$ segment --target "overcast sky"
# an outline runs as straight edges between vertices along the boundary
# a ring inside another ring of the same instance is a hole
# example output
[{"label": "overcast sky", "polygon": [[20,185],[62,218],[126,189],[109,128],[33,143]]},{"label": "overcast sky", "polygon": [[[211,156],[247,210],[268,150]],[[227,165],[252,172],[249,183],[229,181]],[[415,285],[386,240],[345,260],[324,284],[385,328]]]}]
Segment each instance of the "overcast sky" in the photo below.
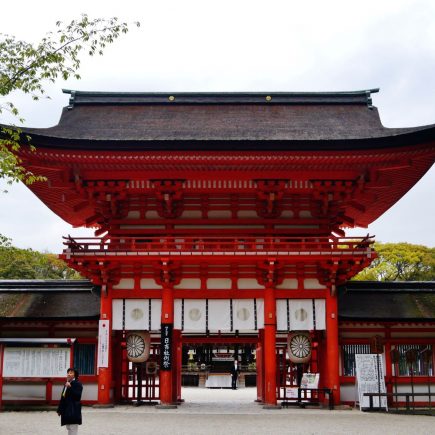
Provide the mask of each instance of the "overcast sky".
[{"label": "overcast sky", "polygon": [[[435,1],[321,1],[215,1],[115,1],[95,2],[78,0],[66,3],[40,0],[2,3],[0,31],[35,43],[60,20],[67,22],[83,13],[96,17],[116,16],[128,22],[141,21],[139,30],[132,25],[130,33],[112,45],[101,58],[83,58],[81,72],[82,80],[61,81],[46,87],[51,100],[34,103],[27,96],[15,95],[9,97],[21,110],[26,126],[47,127],[55,125],[69,98],[61,93],[62,88],[92,91],[127,91],[131,92],[184,91],[346,91],[381,87],[380,93],[373,96],[374,103],[379,109],[383,124],[388,127],[406,127],[435,123]],[[0,233],[12,238],[16,246],[58,252],[62,250],[61,235],[92,234],[72,228],[55,215],[24,186],[14,185],[7,194],[0,194]],[[349,235],[372,233],[382,242],[404,241],[435,246],[434,218],[435,214],[435,167],[402,199],[367,229],[352,230]],[[1,123],[10,121],[3,116]]]}]

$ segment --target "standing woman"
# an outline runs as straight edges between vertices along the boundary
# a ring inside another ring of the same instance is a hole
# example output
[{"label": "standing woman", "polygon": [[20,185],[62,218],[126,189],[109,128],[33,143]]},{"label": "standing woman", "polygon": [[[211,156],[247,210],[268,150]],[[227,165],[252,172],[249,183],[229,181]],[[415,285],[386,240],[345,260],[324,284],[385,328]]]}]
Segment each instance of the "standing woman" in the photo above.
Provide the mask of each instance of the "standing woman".
[{"label": "standing woman", "polygon": [[78,381],[79,374],[77,370],[73,368],[69,368],[67,371],[67,379],[64,386],[57,412],[60,417],[61,415],[61,425],[64,426],[65,424],[68,431],[68,435],[74,435],[78,433],[78,425],[82,425],[81,404],[81,398],[83,387],[79,380]]}]

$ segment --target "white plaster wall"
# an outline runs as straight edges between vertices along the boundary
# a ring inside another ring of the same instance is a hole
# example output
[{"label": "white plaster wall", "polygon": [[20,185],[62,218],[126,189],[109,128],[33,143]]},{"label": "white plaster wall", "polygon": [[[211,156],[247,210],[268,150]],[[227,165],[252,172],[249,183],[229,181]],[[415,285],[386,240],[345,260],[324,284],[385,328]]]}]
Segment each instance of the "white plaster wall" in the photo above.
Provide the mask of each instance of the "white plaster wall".
[{"label": "white plaster wall", "polygon": [[238,219],[239,218],[256,218],[258,217],[256,211],[252,210],[241,210],[237,212]]},{"label": "white plaster wall", "polygon": [[355,385],[351,385],[347,384],[349,385],[341,385],[340,388],[340,395],[341,401],[346,402],[355,402],[355,401],[357,397],[357,393]]},{"label": "white plaster wall", "polygon": [[132,278],[121,278],[119,283],[113,286],[113,289],[134,289],[134,279]]},{"label": "white plaster wall", "polygon": [[155,219],[159,218],[158,212],[153,210],[149,210],[151,211],[147,211],[145,214],[146,219]]},{"label": "white plaster wall", "polygon": [[231,289],[232,285],[232,283],[231,279],[227,278],[208,278],[207,281],[207,288],[210,289]]},{"label": "white plaster wall", "polygon": [[94,401],[98,400],[98,384],[96,383],[84,383],[83,386],[82,400],[85,400]]},{"label": "white plaster wall", "polygon": [[174,286],[175,289],[200,289],[201,287],[201,280],[198,278],[185,278],[180,280],[180,283]]},{"label": "white plaster wall", "polygon": [[319,283],[318,279],[316,278],[307,278],[305,279],[304,280],[304,289],[325,289],[328,288],[324,285]]},{"label": "white plaster wall", "polygon": [[282,283],[281,284],[276,286],[276,288],[281,289],[297,289],[298,287],[298,280],[296,279],[284,279]]},{"label": "white plaster wall", "polygon": [[256,278],[241,278],[237,280],[237,285],[239,289],[264,289],[264,286],[259,284]]},{"label": "white plaster wall", "polygon": [[[96,383],[83,383],[83,385],[82,400],[95,401],[98,399],[98,384]],[[52,396],[53,400],[57,400],[60,397],[63,390],[63,384],[55,384],[52,388]]]},{"label": "white plaster wall", "polygon": [[21,383],[17,383],[9,384],[5,383],[3,386],[3,400],[45,400],[46,394],[46,388],[45,384]]},{"label": "white plaster wall", "polygon": [[302,218],[311,218],[312,216],[311,211],[307,210],[301,210],[299,213],[299,217]]},{"label": "white plaster wall", "polygon": [[199,210],[186,210],[182,212],[181,217],[183,219],[198,219],[202,217],[202,212]]},{"label": "white plaster wall", "polygon": [[230,210],[212,210],[208,212],[208,218],[213,219],[213,218],[217,219],[221,219],[222,218],[227,219],[231,218],[232,214]]},{"label": "white plaster wall", "polygon": [[127,219],[140,219],[140,212],[138,211],[129,211],[127,215]]},{"label": "white plaster wall", "polygon": [[162,287],[161,285],[157,284],[155,280],[153,279],[144,278],[140,280],[140,288],[143,289],[161,289]]}]

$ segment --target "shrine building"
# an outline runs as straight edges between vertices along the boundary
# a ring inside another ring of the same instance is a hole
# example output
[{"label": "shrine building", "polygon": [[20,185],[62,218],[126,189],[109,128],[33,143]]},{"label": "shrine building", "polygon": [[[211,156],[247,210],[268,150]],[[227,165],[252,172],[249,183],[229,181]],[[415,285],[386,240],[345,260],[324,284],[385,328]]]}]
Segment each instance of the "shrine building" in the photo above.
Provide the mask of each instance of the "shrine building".
[{"label": "shrine building", "polygon": [[[293,399],[292,389],[300,387],[303,373],[317,374],[319,401],[330,399],[336,404],[354,402],[355,353],[369,353],[372,336],[380,337],[388,389],[392,390],[394,378],[402,389],[409,387],[410,377],[423,389],[434,380],[432,349],[435,343],[435,283],[396,283],[348,282],[375,259],[374,236],[346,237],[346,228],[366,228],[399,200],[432,166],[435,156],[435,126],[408,128],[384,128],[370,95],[378,89],[350,92],[312,93],[120,93],[68,91],[70,99],[55,127],[38,129],[24,128],[20,157],[26,170],[47,178],[28,187],[56,214],[73,226],[95,228],[95,238],[80,238],[65,234],[62,258],[88,281],[0,281],[0,300],[9,301],[0,314],[0,405],[19,401],[55,403],[60,394],[64,366],[77,365],[87,386],[84,402],[103,406],[132,401],[155,401],[166,407],[182,402],[182,385],[227,387],[229,367],[236,358],[241,366],[240,386],[256,385],[258,402],[269,408]],[[416,369],[407,370],[404,354],[410,349],[416,349]],[[32,151],[24,135],[31,135]]]}]

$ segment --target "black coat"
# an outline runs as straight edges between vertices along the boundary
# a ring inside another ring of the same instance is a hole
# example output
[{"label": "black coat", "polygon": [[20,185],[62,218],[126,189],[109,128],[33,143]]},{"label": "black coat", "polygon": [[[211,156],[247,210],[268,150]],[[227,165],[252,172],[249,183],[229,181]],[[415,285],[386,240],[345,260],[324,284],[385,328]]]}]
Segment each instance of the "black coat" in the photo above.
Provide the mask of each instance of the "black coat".
[{"label": "black coat", "polygon": [[80,403],[83,388],[82,384],[77,380],[71,380],[71,387],[65,389],[65,393],[61,397],[57,412],[61,417],[61,425],[74,424],[82,424],[81,405],[81,401]]},{"label": "black coat", "polygon": [[237,378],[240,372],[239,364],[237,367],[237,370],[234,365],[233,365],[230,370],[230,372],[233,378]]}]

